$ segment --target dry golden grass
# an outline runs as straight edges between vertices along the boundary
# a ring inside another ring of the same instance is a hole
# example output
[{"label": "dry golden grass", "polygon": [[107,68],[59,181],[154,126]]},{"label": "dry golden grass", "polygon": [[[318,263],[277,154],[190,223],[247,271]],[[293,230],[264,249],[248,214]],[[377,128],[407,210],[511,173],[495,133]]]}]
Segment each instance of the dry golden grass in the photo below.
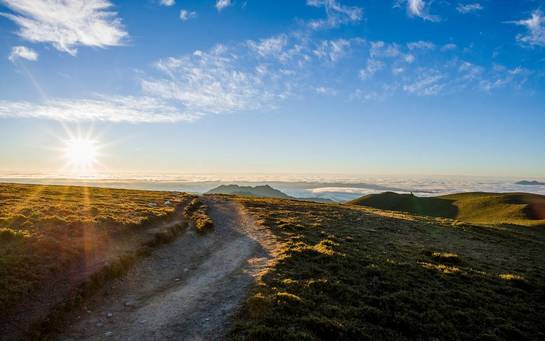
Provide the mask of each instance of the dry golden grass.
[{"label": "dry golden grass", "polygon": [[58,278],[80,262],[88,264],[91,260],[99,258],[109,245],[115,242],[115,237],[153,224],[165,220],[173,215],[177,206],[183,199],[184,195],[167,192],[160,192],[106,189],[83,187],[0,184],[0,311],[4,311],[38,288]]}]

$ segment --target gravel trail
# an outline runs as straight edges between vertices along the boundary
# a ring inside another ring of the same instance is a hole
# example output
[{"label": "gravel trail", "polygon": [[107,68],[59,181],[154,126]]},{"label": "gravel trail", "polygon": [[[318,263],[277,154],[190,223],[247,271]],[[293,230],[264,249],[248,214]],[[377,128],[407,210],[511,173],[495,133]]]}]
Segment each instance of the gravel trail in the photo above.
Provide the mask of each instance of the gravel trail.
[{"label": "gravel trail", "polygon": [[171,243],[159,248],[132,268],[126,276],[109,284],[75,314],[65,333],[59,336],[59,340],[173,340],[216,340],[224,338],[230,319],[253,284],[274,258],[275,244],[273,237],[267,230],[256,225],[239,204],[219,198],[205,196],[204,200],[209,206],[209,213],[215,224],[213,231],[201,236],[191,228]]}]

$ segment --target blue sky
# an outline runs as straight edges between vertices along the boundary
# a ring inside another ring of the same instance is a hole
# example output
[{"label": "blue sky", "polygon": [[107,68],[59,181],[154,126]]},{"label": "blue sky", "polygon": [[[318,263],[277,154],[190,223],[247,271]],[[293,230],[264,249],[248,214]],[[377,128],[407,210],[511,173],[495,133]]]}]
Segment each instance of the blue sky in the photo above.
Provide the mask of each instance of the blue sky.
[{"label": "blue sky", "polygon": [[161,0],[127,1],[87,0],[62,1],[0,0],[0,172],[62,171],[65,161],[59,151],[64,140],[79,131],[100,142],[100,171],[119,172],[208,173],[266,173],[441,174],[545,177],[545,79],[545,5],[543,1],[349,0],[219,1]]}]

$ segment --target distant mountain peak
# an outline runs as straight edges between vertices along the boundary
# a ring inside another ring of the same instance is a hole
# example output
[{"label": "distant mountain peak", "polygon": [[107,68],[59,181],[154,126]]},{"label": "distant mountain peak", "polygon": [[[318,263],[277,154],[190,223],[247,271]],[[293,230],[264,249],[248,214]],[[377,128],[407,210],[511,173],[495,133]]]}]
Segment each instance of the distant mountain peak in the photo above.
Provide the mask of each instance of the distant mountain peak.
[{"label": "distant mountain peak", "polygon": [[545,185],[545,182],[541,182],[533,180],[533,181],[526,180],[522,180],[515,183],[515,184],[520,185],[537,186],[541,186]]},{"label": "distant mountain peak", "polygon": [[228,185],[221,185],[207,192],[207,194],[220,194],[241,195],[252,196],[256,197],[269,198],[277,198],[288,199],[293,198],[286,194],[268,185],[259,185],[254,187],[250,186],[241,186],[234,184],[230,184]]}]

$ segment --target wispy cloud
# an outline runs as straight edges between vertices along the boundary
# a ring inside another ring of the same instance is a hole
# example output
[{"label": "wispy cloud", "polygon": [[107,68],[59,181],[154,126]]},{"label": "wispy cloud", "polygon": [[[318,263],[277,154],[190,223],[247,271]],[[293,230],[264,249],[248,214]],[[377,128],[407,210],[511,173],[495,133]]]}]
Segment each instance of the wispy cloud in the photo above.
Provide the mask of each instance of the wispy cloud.
[{"label": "wispy cloud", "polygon": [[215,6],[218,11],[221,11],[227,7],[231,6],[232,3],[231,0],[217,0]]},{"label": "wispy cloud", "polygon": [[[380,41],[372,41],[365,44],[369,47],[366,67],[359,69],[358,75],[361,82],[357,90],[351,90],[351,98],[364,101],[383,100],[402,92],[406,94],[418,96],[435,96],[478,91],[489,93],[497,90],[509,88],[516,89],[521,89],[527,81],[531,74],[529,70],[519,67],[509,68],[497,64],[492,67],[474,64],[442,52],[457,48],[454,44],[444,46],[438,50],[435,45],[419,42],[405,44],[391,43]],[[380,77],[375,76],[382,70],[388,70],[392,72],[381,72]],[[358,51],[353,52],[361,57]]]},{"label": "wispy cloud", "polygon": [[439,94],[442,90],[445,85],[442,81],[446,78],[440,73],[435,70],[426,70],[411,83],[407,84],[403,86],[403,90],[409,93],[414,94],[421,96],[430,96]]},{"label": "wispy cloud", "polygon": [[160,0],[160,5],[169,7],[170,6],[176,5],[175,4],[175,0]]},{"label": "wispy cloud", "polygon": [[24,46],[17,46],[13,47],[10,54],[8,58],[11,62],[14,62],[19,59],[23,59],[31,61],[35,61],[38,60],[38,53],[32,49]]},{"label": "wispy cloud", "polygon": [[190,11],[183,9],[181,10],[180,11],[180,19],[183,21],[188,21],[186,20],[192,19],[197,17],[197,13],[194,11]]},{"label": "wispy cloud", "polygon": [[414,17],[418,17],[424,20],[435,22],[440,21],[440,16],[430,14],[430,7],[431,1],[425,0],[397,0],[395,4],[396,7],[401,7],[404,3],[406,6],[406,10],[409,15]]},{"label": "wispy cloud", "polygon": [[488,77],[480,79],[479,85],[481,90],[486,92],[490,92],[497,89],[504,88],[511,85],[517,88],[521,88],[526,82],[531,72],[524,68],[520,67],[510,68],[500,65],[494,65],[494,66]]},{"label": "wispy cloud", "polygon": [[522,20],[515,21],[509,22],[517,25],[526,27],[528,32],[525,34],[521,34],[517,35],[516,39],[523,44],[530,46],[545,46],[545,16],[541,10],[534,10],[530,18]]},{"label": "wispy cloud", "polygon": [[198,119],[198,114],[182,111],[164,101],[149,97],[114,97],[98,96],[94,99],[58,99],[48,100],[40,103],[0,101],[0,117],[34,118],[64,121],[97,121],[143,123],[150,123],[190,121]]},{"label": "wispy cloud", "polygon": [[529,76],[529,71],[520,67],[489,66],[472,64],[451,53],[441,51],[455,49],[454,44],[441,46],[427,41],[401,42],[367,41],[361,38],[323,40],[320,33],[304,27],[302,35],[300,31],[279,34],[261,39],[215,46],[207,50],[199,50],[179,56],[166,57],[157,61],[153,68],[139,75],[140,90],[131,96],[97,96],[81,99],[55,99],[39,103],[0,101],[0,116],[41,118],[78,121],[92,120],[118,122],[171,122],[196,120],[210,115],[269,110],[279,107],[288,99],[301,99],[308,95],[334,95],[362,101],[383,100],[395,95],[434,96],[477,91],[490,92],[501,89],[522,87]]},{"label": "wispy cloud", "polygon": [[270,73],[266,67],[260,67],[256,60],[244,55],[240,51],[232,50],[222,45],[218,45],[210,51],[196,51],[192,54],[176,58],[172,57],[161,60],[155,66],[160,72],[158,77],[142,80],[142,88],[148,95],[175,102],[186,111],[198,113],[201,115],[210,114],[228,113],[236,111],[249,111],[273,107],[275,103],[287,95],[280,73]]},{"label": "wispy cloud", "polygon": [[313,52],[317,56],[322,59],[334,63],[341,59],[345,55],[348,48],[352,45],[351,41],[344,39],[340,39],[336,40],[327,40],[321,41],[319,45]]},{"label": "wispy cloud", "polygon": [[259,41],[249,41],[247,42],[250,49],[254,51],[262,57],[269,57],[274,56],[280,59],[284,59],[288,56],[285,55],[285,50],[287,43],[288,38],[284,33],[279,35],[263,39]]},{"label": "wispy cloud", "polygon": [[384,62],[373,59],[369,59],[367,62],[367,66],[364,69],[360,70],[359,75],[361,79],[366,79],[371,77],[376,73],[384,68]]},{"label": "wispy cloud", "polygon": [[419,41],[415,42],[412,42],[407,44],[407,46],[409,49],[410,50],[431,50],[435,48],[435,44],[429,41]]},{"label": "wispy cloud", "polygon": [[465,14],[474,12],[479,11],[484,9],[484,7],[479,3],[475,3],[461,4],[462,3],[458,4],[456,8],[459,13]]},{"label": "wispy cloud", "polygon": [[320,86],[315,88],[315,92],[321,95],[335,96],[337,93],[338,92],[334,89],[329,87],[321,86]]},{"label": "wispy cloud", "polygon": [[400,46],[396,43],[386,43],[383,41],[372,41],[369,53],[372,57],[396,57],[401,54],[400,50]]},{"label": "wispy cloud", "polygon": [[457,45],[453,43],[449,43],[447,44],[446,44],[441,47],[441,51],[444,52],[451,51],[457,49]]},{"label": "wispy cloud", "polygon": [[73,55],[77,54],[77,46],[88,46],[104,48],[104,47],[121,45],[128,35],[116,13],[109,10],[113,4],[106,0],[74,0],[70,1],[60,0],[39,1],[29,0],[3,0],[3,3],[15,13],[0,13],[2,15],[14,21],[19,27],[18,35],[22,38],[33,42],[48,43],[53,45],[56,49]]},{"label": "wispy cloud", "polygon": [[358,22],[362,20],[363,16],[363,9],[355,6],[347,6],[340,3],[335,0],[307,0],[307,5],[315,7],[324,7],[326,14],[326,19],[313,20],[309,22],[309,26],[313,29],[333,28],[344,24]]}]

